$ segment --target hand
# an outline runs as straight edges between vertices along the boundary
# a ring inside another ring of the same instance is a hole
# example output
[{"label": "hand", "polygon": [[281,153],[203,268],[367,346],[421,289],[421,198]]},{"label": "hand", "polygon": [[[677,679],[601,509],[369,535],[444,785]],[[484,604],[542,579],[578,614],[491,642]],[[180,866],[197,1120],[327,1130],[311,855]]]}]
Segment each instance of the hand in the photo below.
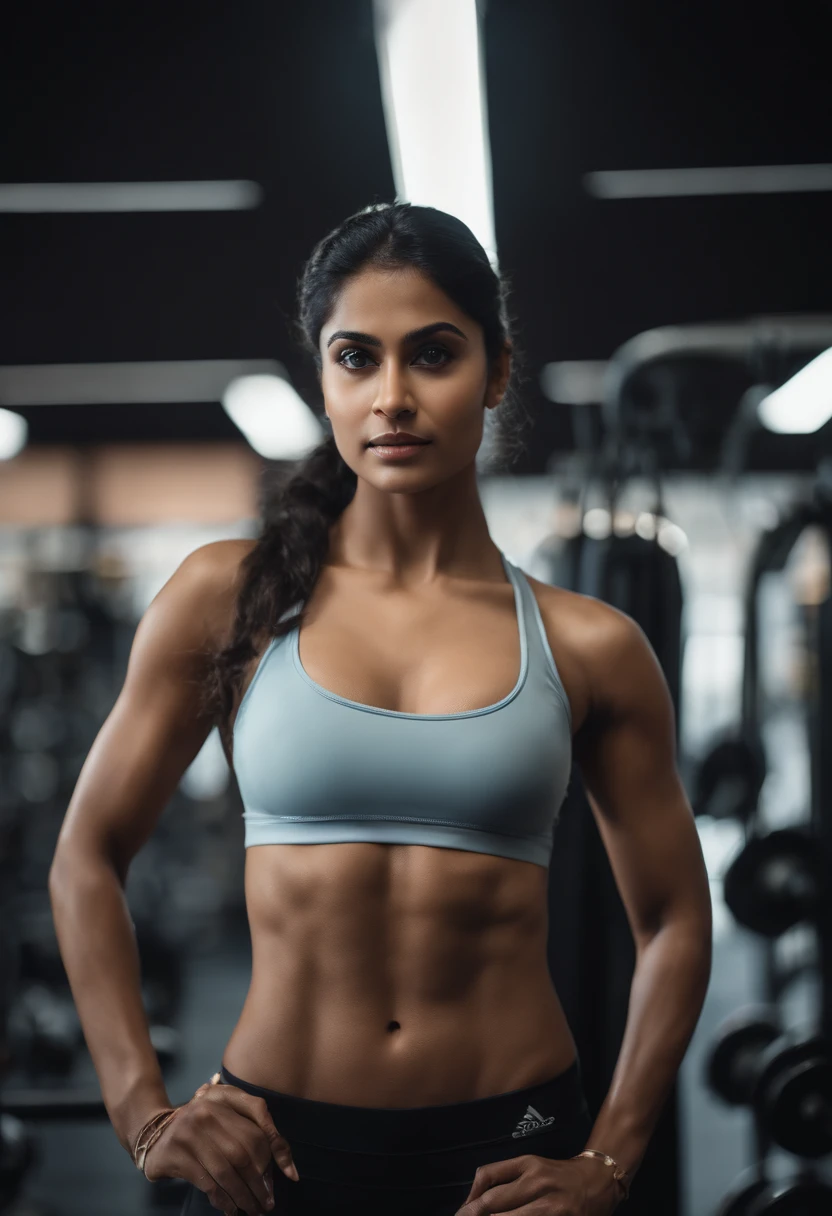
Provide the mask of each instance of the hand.
[{"label": "hand", "polygon": [[600,1161],[589,1158],[558,1160],[530,1155],[489,1163],[478,1168],[468,1197],[455,1216],[493,1216],[498,1213],[522,1216],[609,1216],[620,1203],[621,1193],[609,1167]]},{"label": "hand", "polygon": [[185,1179],[205,1193],[213,1207],[231,1216],[239,1210],[247,1216],[261,1216],[274,1208],[269,1170],[272,1160],[293,1180],[299,1180],[289,1144],[275,1127],[265,1101],[234,1086],[205,1084],[196,1091],[193,1100],[182,1106],[148,1152],[145,1161],[145,1175],[152,1181],[169,1177]]}]

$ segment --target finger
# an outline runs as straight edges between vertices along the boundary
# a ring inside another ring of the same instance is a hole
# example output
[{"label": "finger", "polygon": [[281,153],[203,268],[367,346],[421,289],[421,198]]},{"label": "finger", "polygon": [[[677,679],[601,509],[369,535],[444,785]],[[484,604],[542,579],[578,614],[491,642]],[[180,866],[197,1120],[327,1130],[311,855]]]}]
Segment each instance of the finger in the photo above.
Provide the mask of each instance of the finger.
[{"label": "finger", "polygon": [[[262,1142],[266,1157],[266,1164],[259,1163],[256,1149],[252,1151],[245,1141],[234,1137],[223,1126],[212,1133],[213,1139],[228,1161],[257,1200],[259,1211],[269,1211],[273,1206],[273,1197],[271,1191],[271,1184],[266,1170],[271,1163],[267,1144],[261,1134],[254,1132]],[[251,1127],[250,1122],[246,1121],[245,1126]]]},{"label": "finger", "polygon": [[234,1214],[238,1208],[248,1216],[261,1216],[265,1210],[222,1150],[211,1137],[202,1143],[200,1150],[200,1163],[209,1174],[216,1190],[216,1198],[206,1189],[209,1200],[220,1210]]},{"label": "finger", "polygon": [[269,1143],[272,1156],[277,1164],[286,1175],[295,1181],[299,1180],[289,1143],[275,1126],[267,1105],[263,1099],[247,1093],[234,1086],[216,1086],[204,1095],[203,1101],[213,1100],[224,1101],[239,1113],[251,1119],[261,1128]]},{"label": "finger", "polygon": [[528,1161],[528,1157],[515,1157],[488,1163],[477,1168],[470,1192],[464,1203],[468,1204],[480,1197],[491,1188],[501,1183],[510,1181],[520,1176],[525,1168],[524,1163]]},{"label": "finger", "polygon": [[216,1181],[205,1163],[201,1159],[197,1158],[198,1165],[202,1168],[198,1177],[193,1180],[193,1185],[203,1193],[213,1207],[229,1216],[235,1216],[237,1210],[233,1200]]},{"label": "finger", "polygon": [[[555,1197],[551,1180],[531,1167],[530,1161],[527,1157],[520,1168],[513,1171],[506,1178],[506,1170],[497,1172],[503,1176],[492,1179],[475,1199],[467,1201],[463,1206],[461,1216],[483,1216],[487,1213],[500,1213],[504,1216],[523,1216],[537,1210],[536,1200]],[[511,1159],[495,1164],[517,1166],[523,1159]]]}]

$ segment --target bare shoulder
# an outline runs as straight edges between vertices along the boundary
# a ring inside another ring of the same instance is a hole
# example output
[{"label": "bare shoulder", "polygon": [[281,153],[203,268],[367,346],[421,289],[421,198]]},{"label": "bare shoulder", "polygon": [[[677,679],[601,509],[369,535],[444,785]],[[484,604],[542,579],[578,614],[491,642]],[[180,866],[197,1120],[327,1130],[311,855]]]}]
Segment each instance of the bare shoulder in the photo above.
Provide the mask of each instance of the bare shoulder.
[{"label": "bare shoulder", "polygon": [[627,683],[655,657],[641,628],[632,617],[601,599],[565,588],[550,585],[527,575],[539,607],[546,634],[565,688],[570,699],[575,734],[591,710],[616,700],[618,685]]},{"label": "bare shoulder", "polygon": [[166,599],[170,613],[187,622],[195,643],[213,650],[224,644],[230,636],[238,594],[242,579],[244,560],[256,545],[256,541],[244,538],[214,541],[200,546],[187,555],[159,594]]},{"label": "bare shoulder", "polygon": [[194,578],[205,580],[207,585],[213,586],[219,591],[225,590],[232,591],[238,586],[243,561],[257,544],[256,540],[245,538],[213,541],[200,546],[191,552],[184,560],[180,569],[188,568]]}]

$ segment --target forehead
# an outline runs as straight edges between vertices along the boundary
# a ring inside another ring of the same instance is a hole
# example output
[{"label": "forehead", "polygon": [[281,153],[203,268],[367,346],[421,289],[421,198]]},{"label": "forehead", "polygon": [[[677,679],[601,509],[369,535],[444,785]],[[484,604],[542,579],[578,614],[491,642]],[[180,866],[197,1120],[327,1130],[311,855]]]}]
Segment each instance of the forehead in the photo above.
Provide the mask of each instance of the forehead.
[{"label": "forehead", "polygon": [[381,338],[385,342],[394,341],[403,333],[438,320],[451,321],[469,335],[476,325],[433,281],[417,270],[367,268],[346,281],[337,298],[334,309],[321,331],[322,343],[336,329],[359,330]]}]

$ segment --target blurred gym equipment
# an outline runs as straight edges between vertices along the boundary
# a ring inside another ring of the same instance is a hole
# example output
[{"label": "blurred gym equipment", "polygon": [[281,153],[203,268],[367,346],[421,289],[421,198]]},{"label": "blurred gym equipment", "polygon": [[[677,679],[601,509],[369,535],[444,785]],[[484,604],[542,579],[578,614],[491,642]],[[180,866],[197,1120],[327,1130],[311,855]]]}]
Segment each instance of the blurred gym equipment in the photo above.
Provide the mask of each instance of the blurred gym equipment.
[{"label": "blurred gym equipment", "polygon": [[753,733],[728,732],[712,745],[711,749],[699,764],[694,775],[691,802],[695,815],[708,815],[717,819],[735,819],[746,826],[755,813],[766,774],[766,758],[760,739]]},{"label": "blurred gym equipment", "polygon": [[826,896],[825,891],[824,859],[815,833],[803,827],[781,829],[750,837],[724,876],[724,894],[727,905],[738,922],[756,933],[769,937],[777,937],[798,923],[816,918],[821,914]]},{"label": "blurred gym equipment", "polygon": [[[578,533],[543,544],[538,552],[552,582],[606,600],[631,615],[644,629],[662,666],[679,719],[682,595],[676,559],[681,540],[664,507],[660,470],[696,463],[713,444],[702,430],[715,416],[701,409],[701,401],[719,394],[733,407],[716,475],[731,485],[742,470],[759,422],[755,408],[763,395],[832,343],[832,317],[763,318],[745,323],[669,327],[640,334],[619,349],[608,364],[603,405],[607,434],[596,443],[585,410],[573,406],[574,433],[582,456],[560,480],[559,491],[575,505]],[[691,802],[696,814],[737,819],[747,831],[748,851],[726,882],[726,900],[747,926],[775,935],[804,920],[828,928],[827,884],[832,798],[832,766],[826,756],[826,820],[766,835],[755,824],[768,763],[760,729],[757,682],[757,594],[762,573],[783,567],[798,537],[809,524],[830,521],[832,465],[820,463],[811,497],[761,539],[745,598],[746,625],[742,720],[736,729],[721,732],[691,779]],[[587,1092],[597,1103],[608,1082],[623,1030],[633,957],[626,923],[591,816],[570,795],[562,813],[554,856],[550,895],[551,919],[579,926],[573,943],[560,943],[549,960],[587,1067]],[[828,943],[822,1033],[789,1040],[779,1023],[736,1028],[715,1053],[714,1074],[734,1102],[752,1107],[760,1126],[759,1158],[763,1160],[773,1139],[807,1157],[825,1155],[828,1136],[830,969]],[[633,1203],[647,1212],[676,1210],[678,1138],[673,1094],[633,1186]],[[812,1211],[816,1196],[828,1204],[829,1190],[805,1172],[789,1184],[774,1184],[761,1173],[756,1181],[754,1212]],[[639,509],[620,510],[624,487],[632,477],[653,486],[652,500]],[[805,959],[779,975],[772,957],[766,999],[771,1000],[806,967]],[[601,484],[603,505],[588,509],[589,488]],[[752,1088],[744,1073],[752,1056],[760,1074]],[[830,673],[829,611],[826,607],[827,661],[819,669]],[[825,738],[832,737],[826,679]],[[586,957],[597,961],[597,974],[587,975]],[[749,1212],[749,1194],[731,1211]],[[661,1146],[662,1160],[651,1156]]]},{"label": "blurred gym equipment", "polygon": [[[119,678],[118,621],[109,611],[91,570],[40,571],[32,567],[22,612],[5,620],[0,649],[0,694],[4,711],[0,720],[0,768],[5,778],[0,819],[0,1145],[0,1213],[10,1209],[38,1155],[35,1125],[42,1121],[106,1121],[107,1114],[99,1092],[73,1080],[85,1044],[58,950],[47,892],[47,877],[59,826],[82,763],[115,696]],[[143,887],[138,883],[132,900],[142,971],[143,992],[153,1044],[164,1069],[176,1062],[181,1046],[174,1026],[182,996],[182,952],[165,932],[165,872],[161,866],[149,898],[142,901]]]},{"label": "blurred gym equipment", "polygon": [[803,1036],[783,1031],[775,1008],[741,1010],[725,1021],[719,1029],[707,1060],[707,1078],[711,1089],[730,1105],[749,1106],[767,1138],[787,1151],[805,1158],[819,1158],[832,1152],[832,1057],[828,1042],[818,1035]]},{"label": "blurred gym equipment", "polygon": [[790,1180],[774,1182],[768,1180],[757,1168],[745,1172],[719,1206],[716,1216],[828,1216],[832,1199],[832,1187],[809,1169],[803,1170]]},{"label": "blurred gym equipment", "polygon": [[[750,1179],[741,1180],[720,1208],[720,1216],[760,1216],[765,1213],[832,1211],[832,1187],[806,1169],[790,1183],[775,1183],[766,1176],[767,1154],[774,1145],[806,1161],[832,1154],[832,889],[832,759],[828,747],[832,719],[832,596],[805,608],[812,678],[808,686],[807,717],[811,766],[811,802],[807,821],[767,831],[760,818],[759,799],[766,773],[766,758],[761,739],[762,709],[759,682],[758,596],[764,574],[783,570],[795,544],[809,526],[820,529],[832,554],[832,463],[828,455],[820,461],[811,493],[761,536],[752,564],[745,592],[745,633],[741,720],[737,731],[725,733],[703,760],[694,778],[694,811],[720,818],[733,815],[743,826],[746,841],[724,874],[724,898],[737,922],[764,939],[766,1007],[739,1011],[720,1026],[706,1062],[707,1084],[726,1104],[749,1107],[752,1117],[756,1164]],[[776,940],[799,924],[809,924],[816,935],[821,997],[816,1022],[803,1030],[784,1029],[776,1004],[787,985],[807,968],[806,957],[784,970],[774,950]],[[734,432],[732,454],[735,463],[752,425],[746,412]]]}]

